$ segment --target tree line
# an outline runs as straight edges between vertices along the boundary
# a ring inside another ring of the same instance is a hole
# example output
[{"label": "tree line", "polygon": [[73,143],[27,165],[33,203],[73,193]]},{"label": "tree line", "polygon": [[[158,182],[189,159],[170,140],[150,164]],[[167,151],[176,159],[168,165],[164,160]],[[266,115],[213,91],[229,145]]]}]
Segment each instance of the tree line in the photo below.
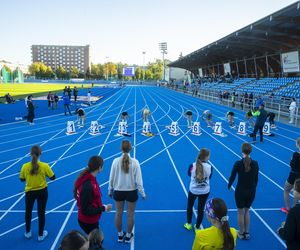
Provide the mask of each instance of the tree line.
[{"label": "tree line", "polygon": [[144,67],[136,65],[130,65],[135,67],[135,75],[132,77],[123,77],[123,68],[128,67],[128,64],[124,64],[120,62],[117,63],[109,62],[102,64],[91,64],[91,69],[88,69],[86,73],[82,73],[75,67],[70,67],[70,70],[66,70],[63,66],[58,66],[56,70],[55,70],[41,62],[36,62],[32,63],[29,67],[29,75],[37,78],[38,79],[61,79],[80,78],[91,79],[128,80],[158,80],[162,79],[163,69],[163,65],[162,60],[156,59],[155,62],[149,63]]}]

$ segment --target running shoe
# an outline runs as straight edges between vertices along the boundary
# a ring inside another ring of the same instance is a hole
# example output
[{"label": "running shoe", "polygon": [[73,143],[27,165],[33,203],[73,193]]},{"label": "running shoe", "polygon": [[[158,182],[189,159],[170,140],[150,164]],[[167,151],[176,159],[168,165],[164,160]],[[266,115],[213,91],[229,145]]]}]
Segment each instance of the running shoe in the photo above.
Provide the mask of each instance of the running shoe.
[{"label": "running shoe", "polygon": [[189,223],[185,223],[184,226],[187,230],[191,230],[192,229],[192,225]]},{"label": "running shoe", "polygon": [[24,234],[25,238],[29,239],[30,238],[32,237],[32,233],[30,230],[29,232],[25,232]]},{"label": "running shoe", "polygon": [[245,240],[249,240],[250,239],[250,235],[249,232],[245,232],[244,234],[244,238]]},{"label": "running shoe", "polygon": [[238,232],[237,235],[238,238],[242,240],[246,239],[245,238],[245,235],[242,233]]},{"label": "running shoe", "polygon": [[125,241],[124,242],[129,244],[129,242],[130,244],[133,238],[133,234],[132,232],[128,238],[127,234],[125,237]]},{"label": "running shoe", "polygon": [[280,209],[282,210],[281,211],[285,213],[286,214],[290,213],[288,212],[290,211],[286,208],[284,207]]},{"label": "running shoe", "polygon": [[118,242],[121,243],[123,242],[126,234],[124,231],[122,235],[118,235]]},{"label": "running shoe", "polygon": [[42,241],[47,237],[48,233],[45,229],[43,232],[43,235],[42,236],[38,236],[38,241]]}]

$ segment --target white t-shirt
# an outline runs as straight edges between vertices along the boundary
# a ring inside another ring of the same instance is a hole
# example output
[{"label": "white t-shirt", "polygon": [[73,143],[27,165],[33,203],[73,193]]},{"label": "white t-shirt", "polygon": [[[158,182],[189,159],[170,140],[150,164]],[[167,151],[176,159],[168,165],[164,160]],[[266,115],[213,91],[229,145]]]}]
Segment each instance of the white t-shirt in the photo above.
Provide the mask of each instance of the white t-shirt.
[{"label": "white t-shirt", "polygon": [[130,157],[130,154],[129,157],[129,171],[130,172],[126,173],[123,171],[121,166],[123,154],[122,155],[122,156],[114,159],[111,168],[109,181],[109,185],[108,189],[111,194],[113,190],[122,191],[132,191],[138,189],[143,198],[145,196],[145,192],[144,191],[141,170],[139,162],[135,159]]},{"label": "white t-shirt", "polygon": [[203,167],[204,177],[202,181],[197,181],[196,176],[196,163],[193,163],[193,166],[191,170],[191,171],[190,192],[196,195],[202,194],[206,194],[210,192],[210,179],[209,179],[212,172],[212,170],[211,165],[206,162],[202,162]]}]

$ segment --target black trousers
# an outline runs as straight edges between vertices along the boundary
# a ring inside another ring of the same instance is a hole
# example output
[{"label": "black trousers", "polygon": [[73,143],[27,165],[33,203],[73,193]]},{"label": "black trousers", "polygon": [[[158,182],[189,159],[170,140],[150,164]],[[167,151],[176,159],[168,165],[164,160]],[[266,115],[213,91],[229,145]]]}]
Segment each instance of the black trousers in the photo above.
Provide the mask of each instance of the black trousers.
[{"label": "black trousers", "polygon": [[83,231],[88,235],[89,233],[95,229],[99,229],[99,223],[90,224],[82,222],[79,219],[78,222]]},{"label": "black trousers", "polygon": [[33,123],[33,120],[35,116],[33,111],[28,111],[27,121],[31,123]]},{"label": "black trousers", "polygon": [[47,188],[42,189],[34,191],[30,191],[26,192],[25,197],[25,205],[26,209],[25,214],[26,232],[30,232],[31,226],[32,212],[35,200],[37,200],[38,219],[39,229],[39,236],[42,236],[43,234],[44,229],[45,225],[45,213],[48,196],[48,192]]},{"label": "black trousers", "polygon": [[66,116],[67,109],[68,111],[71,116],[71,112],[68,104],[64,104],[64,108],[65,114]]},{"label": "black trousers", "polygon": [[259,129],[260,135],[260,142],[264,141],[263,140],[263,126],[254,125],[256,126],[254,126],[253,137],[253,141],[256,141],[256,135]]},{"label": "black trousers", "polygon": [[198,198],[197,216],[196,227],[199,228],[201,224],[203,219],[204,207],[207,199],[209,195],[209,193],[205,194],[197,195],[194,194],[189,191],[188,195],[187,214],[187,222],[191,224],[192,220],[193,208],[196,198]]}]

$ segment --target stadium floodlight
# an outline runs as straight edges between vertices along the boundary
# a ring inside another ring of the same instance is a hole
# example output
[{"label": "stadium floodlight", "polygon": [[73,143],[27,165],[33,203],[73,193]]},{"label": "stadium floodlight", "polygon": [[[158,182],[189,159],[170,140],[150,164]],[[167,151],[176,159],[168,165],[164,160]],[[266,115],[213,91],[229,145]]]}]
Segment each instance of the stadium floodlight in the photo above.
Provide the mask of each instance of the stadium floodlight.
[{"label": "stadium floodlight", "polygon": [[164,55],[167,54],[167,44],[166,42],[162,42],[160,43],[159,44],[159,48],[163,56],[163,81],[165,81],[165,64]]},{"label": "stadium floodlight", "polygon": [[106,79],[108,82],[108,61],[109,57],[107,55],[106,58],[106,62],[107,60],[106,65]]},{"label": "stadium floodlight", "polygon": [[146,52],[144,51],[142,52],[143,56],[143,81],[145,81],[145,56]]}]

